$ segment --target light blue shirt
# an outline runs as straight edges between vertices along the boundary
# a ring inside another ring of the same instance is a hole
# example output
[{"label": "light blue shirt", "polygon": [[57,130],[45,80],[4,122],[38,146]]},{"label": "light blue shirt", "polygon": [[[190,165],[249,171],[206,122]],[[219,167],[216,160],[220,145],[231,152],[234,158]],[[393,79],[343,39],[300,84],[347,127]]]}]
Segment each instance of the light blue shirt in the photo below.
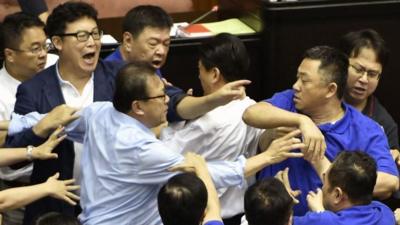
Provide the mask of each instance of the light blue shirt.
[{"label": "light blue shirt", "polygon": [[[74,141],[83,142],[84,146],[81,164],[81,205],[83,210],[79,218],[84,225],[122,225],[126,224],[143,225],[162,225],[158,212],[157,203],[157,195],[160,187],[176,173],[167,172],[169,168],[183,161],[183,156],[167,148],[150,130],[137,120],[125,114],[116,111],[110,102],[96,102],[81,111],[81,117],[67,127],[68,137]],[[214,161],[208,163],[210,173],[217,188],[239,185],[244,185],[243,172],[246,158],[240,157],[236,162]],[[9,129],[12,134],[35,124],[42,115],[32,113],[25,116],[13,116]]]}]

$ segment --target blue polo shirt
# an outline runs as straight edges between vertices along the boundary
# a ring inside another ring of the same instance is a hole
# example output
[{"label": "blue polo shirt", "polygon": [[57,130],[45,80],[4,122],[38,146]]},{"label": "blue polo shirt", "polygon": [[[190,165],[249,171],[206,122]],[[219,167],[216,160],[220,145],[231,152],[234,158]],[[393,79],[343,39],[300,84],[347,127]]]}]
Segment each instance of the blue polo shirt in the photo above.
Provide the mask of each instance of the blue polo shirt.
[{"label": "blue polo shirt", "polygon": [[[326,156],[331,162],[343,150],[353,151],[358,150],[366,152],[376,160],[378,171],[398,176],[398,172],[389,150],[387,139],[381,127],[375,122],[358,111],[354,108],[342,102],[342,106],[345,111],[344,117],[335,123],[330,123],[322,124],[318,126],[324,135],[327,146]],[[322,187],[322,183],[312,165],[302,158],[292,158],[265,168],[259,173],[258,178],[260,179],[273,176],[279,171],[289,166],[289,177],[292,189],[296,190],[299,189],[303,192],[299,197],[300,203],[294,206],[294,215],[301,216],[305,214],[308,210],[306,198],[309,191]],[[294,90],[288,90],[277,93],[271,98],[266,101],[279,108],[293,112],[297,112],[293,100],[294,94]]]},{"label": "blue polo shirt", "polygon": [[359,225],[392,225],[396,224],[394,216],[392,211],[388,207],[381,203],[376,201],[372,201],[369,205],[364,205],[356,206],[349,208],[345,209],[335,213],[331,211],[318,212],[308,212],[305,216],[299,217],[295,216],[293,219],[293,225]]},{"label": "blue polo shirt", "polygon": [[[181,89],[174,86],[166,86],[166,92],[170,99],[167,117],[168,121],[171,122],[179,121],[183,120],[178,114],[176,111],[176,106],[186,95],[186,93]],[[120,50],[120,48],[117,48],[116,50],[105,58],[104,61],[112,61],[125,62],[122,57]],[[161,78],[163,77],[159,68],[156,71],[157,75]]]}]

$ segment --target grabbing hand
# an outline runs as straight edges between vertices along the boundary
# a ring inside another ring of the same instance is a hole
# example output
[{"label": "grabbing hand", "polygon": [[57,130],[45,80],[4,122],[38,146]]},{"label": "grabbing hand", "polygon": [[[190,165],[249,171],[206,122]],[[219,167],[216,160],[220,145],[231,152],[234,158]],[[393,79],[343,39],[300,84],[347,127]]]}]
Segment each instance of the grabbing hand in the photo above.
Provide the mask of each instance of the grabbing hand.
[{"label": "grabbing hand", "polygon": [[273,164],[278,163],[289,158],[296,158],[303,157],[303,153],[297,152],[290,152],[295,149],[304,148],[305,146],[298,138],[294,138],[300,134],[300,130],[298,130],[298,129],[291,132],[280,138],[274,140],[266,150],[261,154],[266,154],[267,156],[271,158],[271,163]]},{"label": "grabbing hand", "polygon": [[73,185],[74,183],[74,179],[64,180],[58,180],[59,176],[59,173],[56,173],[56,174],[48,178],[48,180],[44,183],[46,186],[48,192],[51,197],[66,201],[68,203],[72,205],[76,205],[76,202],[80,200],[79,196],[78,196],[71,192],[80,189],[79,185]]},{"label": "grabbing hand", "polygon": [[297,198],[301,193],[301,191],[299,190],[292,190],[288,176],[289,167],[284,169],[286,170],[280,171],[275,175],[275,178],[281,181],[284,185],[288,193],[292,198],[294,203],[296,204],[300,203],[299,202]]},{"label": "grabbing hand", "polygon": [[245,89],[244,85],[248,85],[252,82],[248,80],[238,80],[231,82],[227,83],[219,89],[210,95],[210,98],[212,98],[212,101],[216,103],[216,105],[224,105],[228,103],[233,100],[239,99],[243,99],[246,96]]},{"label": "grabbing hand", "polygon": [[308,195],[307,196],[307,200],[309,209],[314,212],[320,212],[325,211],[325,209],[323,205],[323,194],[321,189],[319,188],[318,187],[317,192],[310,191]]},{"label": "grabbing hand", "polygon": [[310,118],[306,116],[302,116],[300,121],[300,125],[299,128],[301,131],[305,148],[303,148],[303,151],[305,159],[310,160],[315,160],[322,159],[324,156],[326,148],[326,145],[324,136],[319,129],[315,124]]},{"label": "grabbing hand", "polygon": [[64,127],[59,126],[54,132],[53,132],[46,142],[41,145],[37,147],[34,147],[32,151],[32,155],[33,159],[39,159],[43,160],[56,158],[59,156],[55,153],[52,153],[53,149],[63,140],[65,139],[66,135],[58,136],[64,131]]}]

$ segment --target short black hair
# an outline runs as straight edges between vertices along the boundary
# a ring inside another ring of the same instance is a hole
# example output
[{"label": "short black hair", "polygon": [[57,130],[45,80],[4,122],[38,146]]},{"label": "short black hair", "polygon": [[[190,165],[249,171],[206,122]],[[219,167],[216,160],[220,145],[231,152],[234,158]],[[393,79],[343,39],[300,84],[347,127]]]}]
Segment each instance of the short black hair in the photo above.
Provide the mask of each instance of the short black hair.
[{"label": "short black hair", "polygon": [[231,34],[225,33],[221,33],[203,43],[199,49],[199,59],[206,70],[209,70],[216,66],[221,72],[226,82],[230,82],[236,80],[242,79],[246,77],[249,67],[250,61],[247,52],[246,48],[241,40],[237,37]]},{"label": "short black hair", "polygon": [[305,59],[318,60],[321,62],[319,68],[322,76],[323,74],[322,80],[327,83],[332,83],[330,82],[336,83],[337,87],[337,92],[336,94],[339,100],[343,97],[347,81],[348,73],[349,61],[347,56],[342,52],[334,48],[327,46],[317,46],[312,48],[311,48],[306,51],[303,57]]},{"label": "short black hair", "polygon": [[113,105],[115,109],[123,113],[128,113],[131,109],[131,105],[134,100],[139,100],[148,97],[147,82],[149,76],[156,76],[156,70],[152,66],[147,63],[135,62],[127,64],[119,70],[115,80],[115,88],[113,100]]},{"label": "short black hair", "polygon": [[204,183],[193,173],[182,173],[171,178],[160,190],[158,194],[158,210],[164,225],[199,225],[202,221],[207,204],[208,199],[207,190]]},{"label": "short black hair", "polygon": [[49,212],[37,218],[33,224],[34,225],[81,225],[81,224],[77,218],[69,215],[62,214],[58,212]]},{"label": "short black hair", "polygon": [[387,63],[388,59],[389,51],[382,36],[379,33],[372,29],[361,29],[363,30],[353,31],[348,33],[341,38],[339,42],[339,48],[350,57],[357,57],[363,48],[368,48],[372,49],[375,53],[377,57],[377,62],[383,66]]},{"label": "short black hair", "polygon": [[249,225],[282,225],[287,224],[292,213],[292,209],[294,203],[292,198],[287,191],[282,182],[277,179],[272,177],[266,179],[260,180],[248,188],[245,194],[244,201],[245,214]]},{"label": "short black hair", "polygon": [[64,34],[68,23],[72,23],[80,19],[85,18],[89,18],[95,20],[97,24],[97,13],[96,9],[91,6],[91,5],[84,2],[67,2],[59,5],[55,8],[49,16],[47,20],[47,24],[46,25],[45,30],[47,34],[50,38],[57,35]]},{"label": "short black hair", "polygon": [[375,187],[377,175],[377,171],[376,163],[373,158],[366,153],[359,151],[342,151],[336,158],[332,164],[328,174],[326,174],[328,180],[330,184],[331,189],[335,187],[340,187],[348,196],[350,200],[353,204],[369,204],[372,200],[374,187]]},{"label": "short black hair", "polygon": [[171,29],[173,23],[171,17],[160,7],[152,5],[141,5],[131,9],[125,16],[123,20],[123,32],[127,32],[131,33],[133,37],[137,38],[146,27]]},{"label": "short black hair", "polygon": [[6,16],[4,20],[2,25],[1,36],[1,52],[3,53],[5,48],[18,49],[22,41],[22,34],[25,30],[33,27],[37,27],[44,28],[44,23],[38,18],[28,14],[22,12],[18,12]]}]

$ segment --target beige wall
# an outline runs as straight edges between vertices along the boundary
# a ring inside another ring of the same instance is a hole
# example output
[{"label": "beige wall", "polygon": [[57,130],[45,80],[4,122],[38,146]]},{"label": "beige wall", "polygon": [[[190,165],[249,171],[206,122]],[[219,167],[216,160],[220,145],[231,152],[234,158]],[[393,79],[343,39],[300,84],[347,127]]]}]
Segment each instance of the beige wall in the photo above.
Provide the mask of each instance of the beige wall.
[{"label": "beige wall", "polygon": [[[192,11],[194,6],[192,0],[82,0],[91,4],[98,10],[99,14],[99,18],[118,17],[125,15],[125,13],[135,6],[145,4],[149,4],[158,5],[163,8],[169,13],[184,12]],[[0,0],[0,19],[3,20],[4,16],[11,13],[21,10],[20,9],[16,0]],[[60,3],[68,0],[46,0],[47,3],[50,10]]]}]

